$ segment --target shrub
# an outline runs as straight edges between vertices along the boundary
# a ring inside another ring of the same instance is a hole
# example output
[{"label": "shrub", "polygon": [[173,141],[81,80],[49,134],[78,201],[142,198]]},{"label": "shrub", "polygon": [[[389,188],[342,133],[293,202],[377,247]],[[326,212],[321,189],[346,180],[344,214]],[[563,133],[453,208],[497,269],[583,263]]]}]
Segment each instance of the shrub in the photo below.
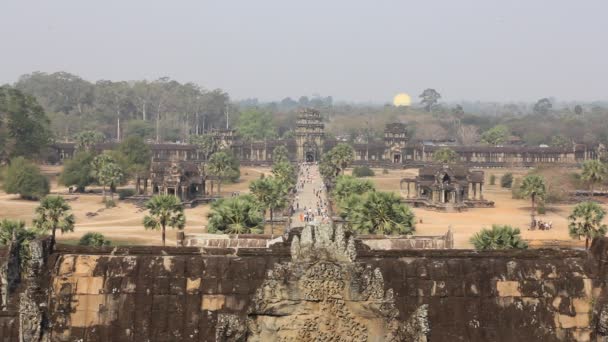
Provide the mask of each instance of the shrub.
[{"label": "shrub", "polygon": [[89,232],[84,235],[80,239],[78,244],[82,246],[93,246],[98,247],[105,246],[109,246],[111,245],[111,241],[106,239],[105,238],[102,234],[94,232]]},{"label": "shrub", "polygon": [[106,208],[108,209],[110,208],[114,208],[116,205],[115,201],[111,199],[107,199],[104,203]]},{"label": "shrub", "polygon": [[23,199],[36,200],[45,196],[49,193],[50,189],[49,182],[41,173],[39,168],[35,165],[22,157],[17,157],[11,161],[4,178],[4,188],[7,193],[12,194],[19,194]]},{"label": "shrub", "polygon": [[512,196],[513,199],[523,199],[524,197],[524,195],[522,191],[521,190],[521,182],[519,179],[515,179],[512,184],[511,188]]},{"label": "shrub", "polygon": [[361,166],[359,167],[354,167],[353,171],[352,173],[354,177],[373,177],[375,174],[373,170],[367,166]]},{"label": "shrub", "polygon": [[389,174],[389,170],[385,168],[386,169],[383,169],[382,173],[385,174]]},{"label": "shrub", "polygon": [[489,184],[491,185],[495,185],[496,181],[496,177],[493,173],[491,176],[490,174]]},{"label": "shrub", "polygon": [[135,195],[135,190],[133,189],[122,189],[118,190],[118,195],[120,200],[124,200],[124,199],[132,196]]},{"label": "shrub", "polygon": [[501,186],[501,187],[506,188],[512,188],[513,182],[513,174],[511,173],[507,173],[503,175],[500,180]]},{"label": "shrub", "polygon": [[493,225],[491,229],[483,229],[472,237],[471,236],[470,242],[474,245],[475,249],[480,250],[511,249],[525,249],[528,247],[527,243],[521,240],[520,230],[507,225]]}]

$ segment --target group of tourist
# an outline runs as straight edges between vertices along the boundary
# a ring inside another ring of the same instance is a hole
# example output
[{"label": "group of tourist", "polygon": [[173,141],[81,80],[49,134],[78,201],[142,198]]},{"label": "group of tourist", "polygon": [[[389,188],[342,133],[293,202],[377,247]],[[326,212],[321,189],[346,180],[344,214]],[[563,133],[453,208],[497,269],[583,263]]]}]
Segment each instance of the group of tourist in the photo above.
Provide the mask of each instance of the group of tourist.
[{"label": "group of tourist", "polygon": [[327,192],[316,163],[303,163],[300,166],[296,188],[296,195],[292,209],[297,215],[300,223],[326,223],[330,220],[328,211]]}]

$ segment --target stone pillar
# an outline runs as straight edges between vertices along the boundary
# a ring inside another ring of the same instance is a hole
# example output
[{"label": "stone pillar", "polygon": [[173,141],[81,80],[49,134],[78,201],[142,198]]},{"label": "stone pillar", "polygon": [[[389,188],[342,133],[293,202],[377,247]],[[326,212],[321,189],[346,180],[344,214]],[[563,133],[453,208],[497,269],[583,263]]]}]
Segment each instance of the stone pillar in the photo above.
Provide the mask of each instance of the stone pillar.
[{"label": "stone pillar", "polygon": [[479,183],[479,191],[480,199],[483,200],[483,184],[481,183]]},{"label": "stone pillar", "polygon": [[188,197],[186,191],[187,191],[186,186],[182,186],[181,200],[187,199]]},{"label": "stone pillar", "polygon": [[477,190],[476,183],[472,183],[473,189],[473,199],[476,200],[477,198]]}]

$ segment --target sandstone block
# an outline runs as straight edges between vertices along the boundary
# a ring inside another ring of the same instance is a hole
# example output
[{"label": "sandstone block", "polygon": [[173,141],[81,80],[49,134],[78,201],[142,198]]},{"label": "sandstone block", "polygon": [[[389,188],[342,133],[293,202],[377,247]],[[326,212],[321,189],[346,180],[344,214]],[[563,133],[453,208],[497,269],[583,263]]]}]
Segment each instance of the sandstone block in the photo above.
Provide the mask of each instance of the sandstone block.
[{"label": "sandstone block", "polygon": [[202,310],[215,311],[219,310],[223,308],[225,303],[225,296],[223,295],[206,295],[202,297],[202,302],[201,306]]},{"label": "sandstone block", "polygon": [[519,282],[517,281],[498,281],[496,284],[496,288],[500,297],[516,297],[521,296],[521,293],[519,289]]}]

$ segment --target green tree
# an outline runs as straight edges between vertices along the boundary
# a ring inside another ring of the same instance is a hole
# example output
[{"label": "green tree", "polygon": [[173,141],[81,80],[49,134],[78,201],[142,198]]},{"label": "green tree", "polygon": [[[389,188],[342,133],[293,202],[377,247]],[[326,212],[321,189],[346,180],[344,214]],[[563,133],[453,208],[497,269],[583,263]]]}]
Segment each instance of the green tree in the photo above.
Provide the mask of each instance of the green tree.
[{"label": "green tree", "polygon": [[219,144],[217,139],[211,135],[207,134],[205,135],[196,135],[190,137],[190,144],[195,145],[202,154],[203,152],[204,160],[208,160],[210,155],[215,152],[219,149]]},{"label": "green tree", "polygon": [[354,158],[354,151],[352,147],[348,144],[344,143],[340,143],[334,147],[330,155],[334,164],[339,168],[341,173],[344,174],[345,171],[349,164],[353,162]]},{"label": "green tree", "polygon": [[79,192],[84,192],[87,186],[95,182],[93,164],[94,157],[91,153],[82,151],[84,152],[77,152],[73,158],[65,162],[63,170],[59,177],[59,183],[68,186],[76,186]]},{"label": "green tree", "polygon": [[438,101],[441,97],[440,93],[438,93],[435,89],[429,88],[424,90],[422,94],[419,95],[419,98],[421,98],[421,104],[423,104],[426,111],[430,112],[434,106],[438,103]]},{"label": "green tree", "polygon": [[265,216],[266,208],[268,208],[270,213],[271,227],[271,234],[273,234],[274,226],[274,210],[285,208],[287,204],[287,185],[275,177],[266,177],[253,181],[250,185],[250,191],[252,194],[258,201],[261,206],[263,216]]},{"label": "green tree", "polygon": [[30,158],[37,156],[42,150],[51,141],[51,133],[49,128],[50,122],[43,109],[38,103],[34,97],[26,94],[17,89],[6,86],[0,86],[0,155],[6,155],[12,157],[24,156]]},{"label": "green tree", "polygon": [[509,172],[501,176],[500,183],[501,183],[501,187],[506,188],[511,188],[513,184],[513,174]]},{"label": "green tree", "polygon": [[3,219],[0,223],[0,245],[9,246],[7,245],[14,244],[18,246],[22,265],[27,264],[27,260],[30,256],[29,247],[29,242],[39,237],[37,231],[30,229],[26,229],[24,221]]},{"label": "green tree", "polygon": [[237,130],[240,135],[246,139],[255,140],[261,140],[276,137],[276,127],[271,113],[255,108],[249,109],[242,112],[237,122]]},{"label": "green tree", "polygon": [[74,231],[75,223],[75,218],[71,211],[71,207],[62,196],[48,196],[41,200],[39,207],[36,208],[36,216],[33,222],[36,229],[44,233],[51,231],[51,251],[54,250],[56,239],[56,230],[58,229],[63,233]]},{"label": "green tree", "polygon": [[447,147],[443,147],[433,152],[433,161],[445,164],[449,164],[457,162],[459,158],[459,155],[453,150]]},{"label": "green tree", "polygon": [[579,204],[574,208],[572,213],[568,217],[569,225],[568,225],[570,237],[579,239],[584,236],[585,240],[585,246],[587,250],[589,247],[589,240],[598,237],[604,236],[608,230],[608,226],[602,222],[607,212],[598,204],[594,202],[584,202]]},{"label": "green tree", "polygon": [[84,235],[83,235],[79,241],[78,245],[85,246],[92,246],[96,247],[109,246],[111,245],[111,241],[106,239],[105,238],[102,234],[94,232],[89,232]]},{"label": "green tree", "polygon": [[487,144],[496,146],[501,144],[505,142],[509,135],[509,130],[506,126],[502,125],[497,125],[485,132],[481,136],[481,141]]},{"label": "green tree", "polygon": [[218,195],[222,194],[221,193],[221,184],[224,179],[228,176],[232,169],[231,164],[230,156],[225,152],[219,152],[212,155],[208,163],[208,169],[211,175],[217,177],[217,187]]},{"label": "green tree", "polygon": [[535,219],[535,215],[536,211],[535,204],[537,199],[544,199],[546,192],[546,187],[544,177],[537,175],[531,174],[533,175],[527,175],[523,180],[520,187],[521,193],[524,198],[530,198],[532,206],[531,213],[531,217],[532,225],[534,225]]},{"label": "green tree", "polygon": [[591,195],[589,196],[594,197],[594,189],[595,185],[601,183],[605,180],[607,172],[606,167],[601,161],[597,160],[588,160],[583,163],[583,170],[581,175],[581,179],[589,183]]},{"label": "green tree", "polygon": [[272,167],[271,172],[277,180],[280,183],[287,189],[291,189],[295,184],[297,180],[297,175],[295,169],[291,163],[284,161],[279,162],[275,162]]},{"label": "green tree", "polygon": [[126,168],[122,169],[135,178],[136,186],[136,193],[140,194],[140,184],[142,179],[147,179],[149,175],[151,156],[150,146],[144,142],[142,138],[138,136],[129,136],[119,145],[118,149],[126,158],[128,164]]},{"label": "green tree", "polygon": [[263,219],[259,205],[253,196],[247,195],[241,195],[241,196],[219,200],[212,203],[210,212],[208,216],[209,221],[208,230],[211,233],[240,234],[255,233],[263,233]]},{"label": "green tree", "polygon": [[174,229],[184,229],[186,220],[182,203],[175,195],[158,195],[151,198],[145,205],[146,208],[150,213],[144,217],[143,222],[145,229],[150,230],[162,230],[162,245],[165,246],[166,234],[166,227],[168,226]]},{"label": "green tree", "polygon": [[289,154],[288,150],[285,146],[281,145],[276,147],[275,147],[272,153],[272,158],[274,163],[283,162],[289,162]]},{"label": "green tree", "polygon": [[[106,187],[108,186],[112,187],[112,184],[117,184],[122,179],[123,175],[122,171],[116,162],[115,158],[108,153],[104,153],[95,157],[92,162],[92,166],[95,178],[102,187],[103,201],[106,202]],[[113,194],[112,197],[113,200]]]},{"label": "green tree", "polygon": [[138,137],[142,139],[149,139],[153,138],[154,134],[154,128],[153,124],[148,121],[138,120],[131,120],[126,123],[125,136],[130,137],[134,137],[134,136]]},{"label": "green tree", "polygon": [[549,113],[552,107],[552,105],[551,101],[547,98],[543,98],[538,100],[535,104],[533,108],[534,112],[538,114],[544,115]]},{"label": "green tree", "polygon": [[49,183],[47,178],[41,174],[40,169],[35,165],[22,157],[18,157],[11,160],[11,162],[6,171],[3,186],[5,191],[9,194],[19,194],[21,198],[25,199],[34,200],[41,198],[48,194],[50,189]]},{"label": "green tree", "polygon": [[391,192],[370,192],[365,197],[360,205],[354,207],[347,217],[348,223],[353,230],[362,233],[390,235],[388,234],[411,234],[415,229],[414,214],[409,207],[402,204],[399,197]]},{"label": "green tree", "polygon": [[337,177],[336,184],[332,192],[332,194],[338,204],[342,202],[353,195],[361,195],[376,190],[372,182],[368,180],[361,180],[347,175]]},{"label": "green tree", "polygon": [[565,137],[561,135],[556,135],[551,138],[550,146],[555,147],[564,148],[568,148],[572,146],[572,144],[570,140]]},{"label": "green tree", "polygon": [[95,147],[99,143],[103,142],[104,138],[103,134],[92,130],[84,131],[79,133],[75,136],[76,146],[77,151],[84,151],[94,153]]},{"label": "green tree", "polygon": [[122,181],[124,176],[123,172],[121,168],[118,164],[114,163],[105,163],[98,174],[98,181],[102,184],[103,188],[103,192],[104,200],[105,202],[105,187],[108,186],[110,190],[111,200],[113,202],[114,190],[118,184]]},{"label": "green tree", "polygon": [[514,228],[508,225],[492,225],[492,229],[483,229],[475,234],[470,240],[470,241],[474,246],[476,250],[485,250],[508,249],[524,249],[528,248],[528,244],[521,239],[521,233],[518,228]]}]

